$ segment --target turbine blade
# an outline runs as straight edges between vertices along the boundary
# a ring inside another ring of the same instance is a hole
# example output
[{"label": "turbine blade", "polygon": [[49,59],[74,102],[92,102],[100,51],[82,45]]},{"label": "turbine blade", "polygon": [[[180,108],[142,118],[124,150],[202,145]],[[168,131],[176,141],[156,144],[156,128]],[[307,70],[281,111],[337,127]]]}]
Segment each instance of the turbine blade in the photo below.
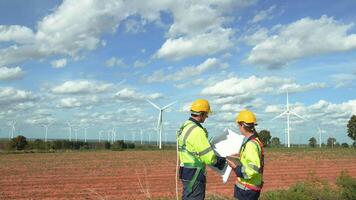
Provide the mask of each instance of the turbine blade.
[{"label": "turbine blade", "polygon": [[150,101],[151,100],[146,99],[146,101],[159,110],[161,110],[161,108],[157,105]]},{"label": "turbine blade", "polygon": [[289,95],[288,89],[286,93],[287,95],[287,100],[286,104],[287,102],[286,106],[287,104],[287,109],[289,109],[289,97],[288,93]]},{"label": "turbine blade", "polygon": [[291,111],[290,112],[290,113],[305,121],[308,121],[306,119],[295,113]]},{"label": "turbine blade", "polygon": [[287,113],[287,110],[285,111],[279,115],[273,118],[271,121],[281,117]]},{"label": "turbine blade", "polygon": [[164,110],[171,106],[172,105],[178,102],[176,101],[174,102],[173,102],[163,107],[162,110]]}]

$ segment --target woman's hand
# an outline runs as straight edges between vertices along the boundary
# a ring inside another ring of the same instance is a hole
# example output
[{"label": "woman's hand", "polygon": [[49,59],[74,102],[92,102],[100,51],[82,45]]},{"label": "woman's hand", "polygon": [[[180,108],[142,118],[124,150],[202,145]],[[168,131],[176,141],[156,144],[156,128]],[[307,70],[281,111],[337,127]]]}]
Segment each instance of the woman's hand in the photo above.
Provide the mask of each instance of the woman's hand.
[{"label": "woman's hand", "polygon": [[228,157],[226,160],[229,166],[233,169],[237,168],[237,165],[233,162],[235,161],[231,161]]},{"label": "woman's hand", "polygon": [[241,154],[237,153],[226,157],[226,160],[229,166],[234,169],[238,167],[240,165],[241,165],[239,161],[240,155]]}]

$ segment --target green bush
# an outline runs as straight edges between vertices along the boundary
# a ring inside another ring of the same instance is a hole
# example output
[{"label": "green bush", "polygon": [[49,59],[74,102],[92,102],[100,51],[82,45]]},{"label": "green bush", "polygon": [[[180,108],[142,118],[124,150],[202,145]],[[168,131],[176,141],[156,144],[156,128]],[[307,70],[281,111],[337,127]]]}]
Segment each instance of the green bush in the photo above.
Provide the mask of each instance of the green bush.
[{"label": "green bush", "polygon": [[340,176],[339,176],[337,180],[337,184],[340,188],[341,191],[340,192],[341,199],[347,200],[356,199],[356,179],[348,175],[347,172],[343,171],[342,171]]},{"label": "green bush", "polygon": [[36,141],[30,142],[28,143],[29,149],[46,150],[44,149],[48,148],[48,145],[43,141],[39,139],[34,140]]},{"label": "green bush", "polygon": [[111,147],[113,151],[114,150],[119,151],[124,150],[125,144],[123,140],[118,140],[120,141],[116,141]]},{"label": "green bush", "polygon": [[344,148],[348,148],[350,146],[346,143],[342,143],[341,146]]},{"label": "green bush", "polygon": [[342,172],[340,176],[339,176],[337,180],[337,184],[338,188],[331,188],[327,182],[321,181],[314,177],[310,178],[313,179],[308,182],[301,182],[296,184],[292,186],[286,190],[281,190],[269,191],[261,195],[261,200],[347,200],[356,199],[356,179],[349,176],[346,172]]}]

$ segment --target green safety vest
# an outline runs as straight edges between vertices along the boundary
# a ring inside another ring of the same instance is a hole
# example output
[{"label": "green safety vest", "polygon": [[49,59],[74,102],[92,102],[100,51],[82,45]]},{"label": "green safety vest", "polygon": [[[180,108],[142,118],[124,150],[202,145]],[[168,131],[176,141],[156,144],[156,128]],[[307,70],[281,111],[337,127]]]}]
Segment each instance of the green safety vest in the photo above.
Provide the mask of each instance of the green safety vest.
[{"label": "green safety vest", "polygon": [[264,152],[263,145],[257,137],[253,136],[241,147],[240,154],[240,161],[242,165],[241,170],[243,177],[238,177],[237,179],[236,186],[242,189],[247,190],[252,190],[257,192],[261,191],[263,183],[263,178],[264,156]]},{"label": "green safety vest", "polygon": [[216,160],[215,154],[208,140],[208,134],[206,130],[202,128],[194,122],[189,120],[183,124],[177,132],[177,137],[180,165],[182,167],[193,168],[197,169],[192,179],[188,185],[188,189],[191,191],[192,188],[195,183],[198,176],[201,171],[205,173],[205,166],[215,164]]}]

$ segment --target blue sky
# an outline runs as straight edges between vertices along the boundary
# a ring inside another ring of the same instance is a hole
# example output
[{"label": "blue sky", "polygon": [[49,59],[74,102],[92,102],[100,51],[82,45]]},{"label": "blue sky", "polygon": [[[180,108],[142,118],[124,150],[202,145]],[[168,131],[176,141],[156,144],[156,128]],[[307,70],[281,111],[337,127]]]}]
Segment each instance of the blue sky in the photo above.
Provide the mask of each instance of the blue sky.
[{"label": "blue sky", "polygon": [[9,123],[16,119],[16,133],[32,138],[43,138],[45,130],[41,125],[55,122],[48,130],[49,138],[68,138],[69,132],[67,121],[71,123],[79,138],[85,137],[83,127],[87,127],[88,139],[97,139],[99,131],[116,130],[118,139],[140,139],[139,131],[143,129],[143,139],[147,141],[150,134],[153,141],[157,136],[156,129],[158,111],[144,100],[150,100],[161,106],[178,101],[164,113],[164,132],[168,141],[174,141],[175,131],[189,116],[189,106],[196,98],[207,98],[211,103],[214,113],[205,123],[211,137],[217,135],[227,127],[233,128],[236,114],[243,108],[248,108],[256,113],[259,123],[258,130],[267,129],[283,142],[286,125],[286,118],[270,120],[285,110],[287,89],[289,93],[291,110],[307,119],[303,121],[297,118],[291,120],[291,143],[306,143],[310,137],[318,137],[317,126],[324,130],[322,143],[329,137],[335,137],[338,142],[351,142],[346,133],[346,124],[350,117],[356,113],[355,83],[356,75],[356,16],[353,12],[356,8],[355,1],[340,1],[336,4],[331,1],[284,1],[232,0],[199,2],[186,0],[177,2],[172,0],[151,1],[147,4],[140,1],[84,1],[0,1],[0,137],[7,138],[12,129]]}]

